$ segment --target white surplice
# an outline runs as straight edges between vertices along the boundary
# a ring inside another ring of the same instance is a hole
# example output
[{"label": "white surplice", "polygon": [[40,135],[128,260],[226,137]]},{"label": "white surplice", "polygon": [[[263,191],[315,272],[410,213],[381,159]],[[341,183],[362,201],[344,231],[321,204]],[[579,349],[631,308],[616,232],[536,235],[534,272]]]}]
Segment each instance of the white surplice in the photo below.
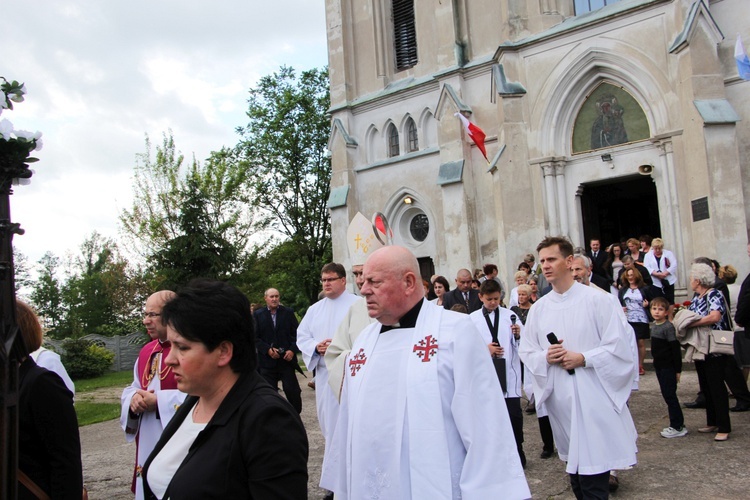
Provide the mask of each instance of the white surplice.
[{"label": "white surplice", "polygon": [[[636,463],[636,445],[637,433],[627,404],[633,381],[634,360],[629,337],[634,333],[627,329],[616,306],[608,295],[575,282],[570,289],[562,295],[552,290],[532,306],[526,324],[520,350],[521,357],[533,379],[534,392],[537,402],[546,405],[560,458],[567,463],[566,472],[588,475],[597,474],[614,469],[623,469]],[[566,349],[584,354],[587,367],[578,367],[572,375],[558,365],[549,365],[545,359],[549,345],[547,334],[553,331]]]},{"label": "white surplice", "polygon": [[519,457],[502,392],[485,344],[468,316],[447,310],[423,300],[415,328],[400,328],[380,333],[381,323],[375,323],[367,327],[356,340],[347,362],[339,421],[321,481],[322,486],[335,492],[337,499],[444,499],[531,498]]},{"label": "white surplice", "polygon": [[297,330],[297,345],[301,352],[308,371],[315,370],[316,403],[318,420],[326,443],[328,443],[336,423],[338,412],[338,398],[328,384],[328,371],[324,358],[316,351],[316,345],[326,339],[332,339],[340,323],[354,302],[358,300],[357,296],[346,291],[335,299],[324,298],[311,306],[307,311]]},{"label": "white surplice", "polygon": [[328,372],[329,380],[329,385],[338,399],[340,395],[346,363],[346,358],[349,353],[354,342],[363,329],[376,320],[369,316],[365,299],[361,298],[352,305],[337,329],[324,357]]},{"label": "white surplice", "polygon": [[[504,353],[502,357],[506,360],[506,381],[507,392],[504,397],[513,398],[522,398],[521,363],[518,351],[519,341],[517,341],[511,331],[512,322],[510,316],[516,316],[513,312],[499,306],[496,310],[498,313],[498,344],[504,349]],[[492,342],[492,337],[484,315],[484,309],[480,309],[469,314],[475,326],[480,333],[486,346]],[[495,310],[488,314],[494,326]],[[518,321],[515,322],[521,329],[521,334],[523,334],[523,325]],[[489,354],[489,348],[486,353]]]},{"label": "white surplice", "polygon": [[[136,460],[138,471],[143,466],[161,435],[163,430],[172,418],[187,395],[177,389],[161,389],[161,382],[158,375],[152,378],[146,390],[153,391],[157,396],[158,418],[156,411],[151,411],[141,414],[137,426],[138,443]],[[128,426],[130,402],[137,389],[141,388],[141,376],[138,372],[138,359],[134,366],[134,382],[125,388],[121,396],[121,415],[120,422],[124,432]],[[141,476],[137,473],[135,486],[136,490],[135,495],[136,500],[142,500],[144,496]],[[125,432],[126,441],[131,442],[135,440],[136,434]],[[164,359],[160,358],[159,371],[164,369]]]}]

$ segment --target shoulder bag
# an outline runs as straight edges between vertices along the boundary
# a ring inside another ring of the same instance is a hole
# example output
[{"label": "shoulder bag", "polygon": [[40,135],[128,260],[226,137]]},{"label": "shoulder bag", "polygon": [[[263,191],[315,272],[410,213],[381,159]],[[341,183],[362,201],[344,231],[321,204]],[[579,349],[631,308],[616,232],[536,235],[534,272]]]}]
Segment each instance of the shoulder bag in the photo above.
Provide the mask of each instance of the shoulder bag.
[{"label": "shoulder bag", "polygon": [[[709,333],[709,354],[720,354],[734,356],[734,334],[731,316],[728,312],[727,305],[723,295],[719,292],[720,296],[725,308],[724,314],[726,314],[729,324],[730,330],[719,330],[711,329]],[[715,289],[710,289],[710,291]]]}]

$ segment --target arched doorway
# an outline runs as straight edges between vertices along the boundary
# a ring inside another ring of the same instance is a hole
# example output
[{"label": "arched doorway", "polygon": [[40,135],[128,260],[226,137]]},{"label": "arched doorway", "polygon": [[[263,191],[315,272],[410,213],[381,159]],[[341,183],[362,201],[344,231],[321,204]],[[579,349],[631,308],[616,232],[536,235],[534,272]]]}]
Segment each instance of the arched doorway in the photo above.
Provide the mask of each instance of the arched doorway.
[{"label": "arched doorway", "polygon": [[661,229],[657,197],[656,186],[650,176],[637,175],[628,177],[591,182],[582,185],[581,204],[584,234],[586,245],[591,238],[599,238],[604,245],[632,237],[638,238],[642,234],[657,236],[661,235]]}]

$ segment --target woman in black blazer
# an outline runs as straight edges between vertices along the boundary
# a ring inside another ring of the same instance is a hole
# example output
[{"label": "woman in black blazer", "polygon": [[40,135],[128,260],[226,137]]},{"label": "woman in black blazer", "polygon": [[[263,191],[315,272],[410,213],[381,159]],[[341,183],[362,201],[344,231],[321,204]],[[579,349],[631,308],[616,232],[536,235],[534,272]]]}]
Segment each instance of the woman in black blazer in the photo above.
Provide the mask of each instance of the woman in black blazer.
[{"label": "woman in black blazer", "polygon": [[143,469],[145,498],[202,498],[295,499],[306,498],[308,443],[303,425],[296,410],[257,374],[253,322],[247,297],[230,285],[218,281],[194,280],[162,309],[162,320],[168,327],[168,335],[172,348],[166,362],[174,372],[178,388],[189,395],[165,429]]}]

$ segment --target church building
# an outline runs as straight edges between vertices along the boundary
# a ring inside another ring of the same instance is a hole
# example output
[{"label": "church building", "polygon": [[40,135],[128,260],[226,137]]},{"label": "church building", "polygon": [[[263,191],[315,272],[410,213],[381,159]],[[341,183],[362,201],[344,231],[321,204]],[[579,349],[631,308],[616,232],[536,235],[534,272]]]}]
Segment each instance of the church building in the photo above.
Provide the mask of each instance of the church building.
[{"label": "church building", "polygon": [[[458,268],[478,268],[487,263],[498,264],[502,281],[509,283],[518,263],[547,235],[566,235],[575,245],[588,247],[589,238],[599,238],[603,245],[644,234],[661,237],[679,260],[677,295],[689,292],[688,273],[691,259],[704,255],[735,266],[743,277],[750,269],[747,253],[750,186],[750,81],[740,78],[734,55],[737,38],[750,44],[750,5],[741,0],[326,0],[332,125],[329,147],[332,156],[331,209],[334,261],[349,264],[346,230],[355,213],[383,213],[393,228],[393,243],[409,247],[418,257],[424,278],[440,273],[452,281]],[[458,113],[484,131],[487,159],[467,135]]]}]

